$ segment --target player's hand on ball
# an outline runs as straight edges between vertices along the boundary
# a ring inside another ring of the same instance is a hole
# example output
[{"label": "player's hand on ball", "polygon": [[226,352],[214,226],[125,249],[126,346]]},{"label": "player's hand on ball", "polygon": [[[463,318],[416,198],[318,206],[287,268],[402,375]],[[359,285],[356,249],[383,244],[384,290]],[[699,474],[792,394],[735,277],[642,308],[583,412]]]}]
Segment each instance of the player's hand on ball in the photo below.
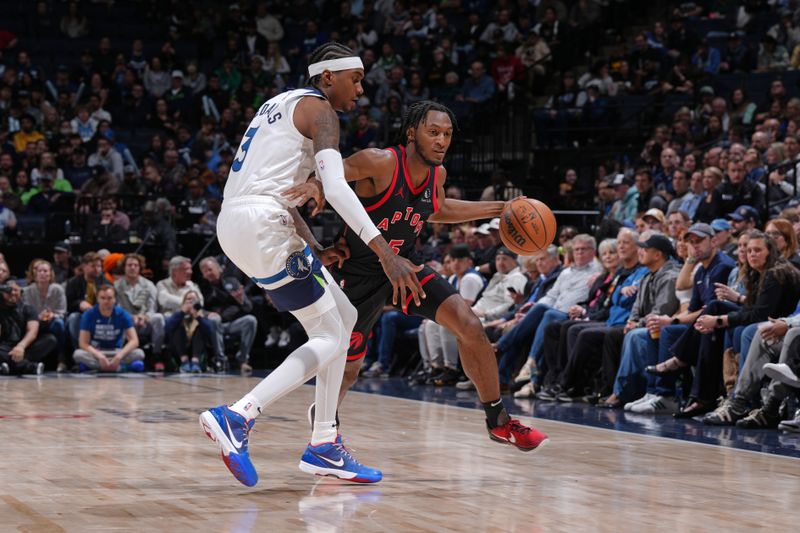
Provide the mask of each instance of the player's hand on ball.
[{"label": "player's hand on ball", "polygon": [[321,182],[311,175],[306,182],[294,186],[283,193],[282,196],[295,206],[303,205],[311,199],[315,200],[316,206],[310,216],[316,216],[324,207],[326,203],[323,188]]}]

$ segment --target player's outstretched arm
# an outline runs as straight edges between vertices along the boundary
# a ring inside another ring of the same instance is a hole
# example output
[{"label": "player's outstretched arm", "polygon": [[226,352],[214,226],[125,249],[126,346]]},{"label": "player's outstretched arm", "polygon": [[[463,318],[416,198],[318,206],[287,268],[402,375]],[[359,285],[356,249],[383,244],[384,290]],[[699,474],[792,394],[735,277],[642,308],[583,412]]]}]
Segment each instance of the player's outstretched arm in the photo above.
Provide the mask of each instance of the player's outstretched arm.
[{"label": "player's outstretched arm", "polygon": [[405,307],[406,295],[409,291],[418,306],[425,295],[415,273],[423,268],[395,254],[371,220],[355,194],[345,180],[344,166],[341,155],[338,151],[340,129],[338,116],[328,103],[316,98],[304,98],[297,106],[293,118],[298,131],[313,141],[318,176],[323,186],[326,199],[336,210],[353,232],[367,244],[379,258],[385,273],[393,286],[393,303],[397,304],[398,298]]},{"label": "player's outstretched arm", "polygon": [[499,201],[468,201],[446,198],[444,185],[446,178],[446,172],[444,167],[440,167],[437,183],[437,195],[439,206],[437,212],[432,215],[427,219],[431,222],[448,223],[458,223],[491,218],[499,217],[505,208],[507,202]]}]

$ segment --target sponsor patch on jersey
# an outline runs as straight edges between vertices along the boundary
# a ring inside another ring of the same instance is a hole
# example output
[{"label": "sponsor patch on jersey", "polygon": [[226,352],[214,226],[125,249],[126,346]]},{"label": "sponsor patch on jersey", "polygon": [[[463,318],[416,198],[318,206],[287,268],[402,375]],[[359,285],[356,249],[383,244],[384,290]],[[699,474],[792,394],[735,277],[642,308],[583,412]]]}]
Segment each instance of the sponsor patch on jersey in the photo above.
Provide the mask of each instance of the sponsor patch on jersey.
[{"label": "sponsor patch on jersey", "polygon": [[291,254],[286,261],[286,270],[289,276],[296,279],[306,279],[311,273],[311,267],[305,254],[303,251],[298,251]]}]

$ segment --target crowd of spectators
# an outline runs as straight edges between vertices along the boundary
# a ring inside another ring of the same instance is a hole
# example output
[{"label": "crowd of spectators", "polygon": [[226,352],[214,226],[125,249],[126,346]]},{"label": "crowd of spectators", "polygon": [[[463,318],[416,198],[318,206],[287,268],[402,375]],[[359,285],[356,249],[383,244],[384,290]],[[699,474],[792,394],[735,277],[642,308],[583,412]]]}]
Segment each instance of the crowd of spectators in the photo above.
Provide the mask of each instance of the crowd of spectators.
[{"label": "crowd of spectators", "polygon": [[[247,374],[257,330],[270,348],[291,344],[292,319],[274,312],[266,298],[223,256],[208,255],[197,264],[182,255],[184,234],[213,235],[227,174],[243,130],[260,105],[279,91],[303,85],[308,54],[327,39],[346,43],[363,58],[366,74],[357,110],[342,116],[342,153],[392,144],[408,104],[430,97],[452,107],[464,126],[493,106],[522,110],[534,126],[532,147],[588,147],[619,118],[618,104],[628,97],[647,97],[657,110],[640,112],[657,120],[633,155],[625,148],[590,175],[568,168],[553,200],[567,207],[598,207],[598,226],[560,229],[558,242],[533,258],[520,258],[500,244],[497,219],[478,225],[429,225],[416,247],[421,257],[450,279],[479,316],[496,347],[503,390],[542,401],[584,401],[643,414],[663,414],[743,427],[777,427],[791,403],[800,363],[792,329],[798,310],[800,217],[796,185],[800,99],[784,74],[800,66],[800,14],[787,2],[749,1],[740,6],[705,2],[685,3],[638,33],[626,33],[625,24],[643,3],[585,0],[403,2],[399,1],[298,2],[213,3],[206,7],[142,1],[130,8],[154,26],[146,37],[120,42],[96,16],[102,3],[36,1],[24,32],[37,42],[0,30],[0,238],[12,242],[27,237],[21,227],[39,220],[45,239],[58,240],[51,259],[35,259],[24,276],[0,260],[3,331],[0,372],[42,372],[42,361],[63,371],[173,369],[192,373],[235,365]],[[410,383],[471,389],[459,366],[457,344],[445,328],[387,312],[374,334],[366,374],[378,378],[398,367],[399,332],[410,332],[422,360]],[[518,190],[499,168],[480,198],[505,200]],[[34,42],[89,43],[71,63]],[[748,94],[744,80],[749,73],[770,77],[768,95]],[[71,258],[71,249],[82,241],[106,249]],[[447,194],[463,195],[455,175]],[[800,429],[798,418],[780,423],[783,429]],[[147,258],[130,252],[129,244],[140,245]],[[762,396],[759,384],[774,378]],[[697,32],[709,20],[714,29]]]}]

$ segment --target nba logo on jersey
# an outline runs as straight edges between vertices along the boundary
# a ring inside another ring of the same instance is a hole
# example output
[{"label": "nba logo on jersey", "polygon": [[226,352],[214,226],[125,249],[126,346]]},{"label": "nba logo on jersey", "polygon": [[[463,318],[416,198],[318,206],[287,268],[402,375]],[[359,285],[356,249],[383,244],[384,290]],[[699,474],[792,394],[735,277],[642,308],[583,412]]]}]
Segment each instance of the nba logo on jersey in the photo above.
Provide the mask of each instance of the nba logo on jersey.
[{"label": "nba logo on jersey", "polygon": [[292,278],[299,279],[306,279],[311,273],[311,269],[304,252],[302,251],[297,251],[290,255],[286,262],[286,271]]}]

